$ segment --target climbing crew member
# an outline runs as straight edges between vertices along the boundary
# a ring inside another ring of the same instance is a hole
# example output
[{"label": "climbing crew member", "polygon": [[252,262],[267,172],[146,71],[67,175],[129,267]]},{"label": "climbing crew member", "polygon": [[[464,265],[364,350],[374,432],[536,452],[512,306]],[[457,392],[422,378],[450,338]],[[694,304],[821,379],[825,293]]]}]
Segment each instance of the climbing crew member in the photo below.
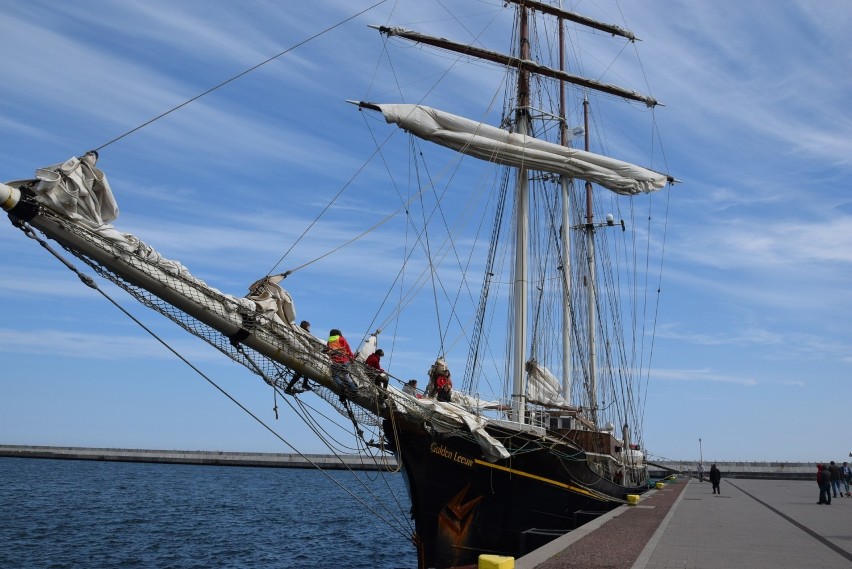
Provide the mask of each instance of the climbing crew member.
[{"label": "climbing crew member", "polygon": [[[302,378],[302,389],[303,391],[311,389],[307,377],[303,377],[300,373],[296,372],[292,379],[286,387],[285,392],[291,394],[295,393],[294,389],[294,385]],[[310,331],[310,323],[304,319],[300,324],[300,328],[304,330],[309,333]]]},{"label": "climbing crew member", "polygon": [[418,398],[422,397],[417,393],[417,379],[411,379],[403,386],[402,391],[414,397]]},{"label": "climbing crew member", "polygon": [[357,386],[352,380],[350,376],[349,369],[350,364],[354,357],[353,353],[346,339],[338,329],[332,329],[329,334],[326,350],[332,363],[331,364],[332,378],[337,385],[343,389],[356,390]]},{"label": "climbing crew member", "polygon": [[388,375],[383,369],[380,364],[380,359],[384,354],[383,349],[377,349],[374,353],[367,357],[365,362],[367,367],[367,375],[372,378],[376,385],[386,390],[388,386]]},{"label": "climbing crew member", "polygon": [[447,402],[450,401],[452,387],[451,374],[443,358],[438,358],[428,371],[429,381],[426,391],[426,395],[430,397],[434,397],[438,400]]}]

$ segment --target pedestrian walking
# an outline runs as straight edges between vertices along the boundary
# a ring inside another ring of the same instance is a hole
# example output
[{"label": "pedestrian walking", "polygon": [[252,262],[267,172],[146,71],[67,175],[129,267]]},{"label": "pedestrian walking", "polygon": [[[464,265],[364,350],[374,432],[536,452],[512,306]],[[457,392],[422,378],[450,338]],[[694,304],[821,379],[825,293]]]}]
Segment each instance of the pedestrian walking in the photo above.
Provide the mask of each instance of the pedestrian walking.
[{"label": "pedestrian walking", "polygon": [[840,470],[841,480],[844,485],[845,489],[845,495],[850,498],[850,483],[852,483],[852,470],[845,460],[842,465]]},{"label": "pedestrian walking", "polygon": [[830,461],[829,470],[831,487],[832,491],[833,497],[838,498],[838,492],[840,492],[840,497],[844,496],[840,488],[840,468],[836,465],[835,461]]},{"label": "pedestrian walking", "polygon": [[824,504],[831,505],[831,489],[830,474],[828,469],[828,465],[817,464],[817,474],[816,478],[820,491],[818,504]]},{"label": "pedestrian walking", "polygon": [[714,462],[711,467],[709,476],[714,494],[720,494],[720,487],[721,473]]}]

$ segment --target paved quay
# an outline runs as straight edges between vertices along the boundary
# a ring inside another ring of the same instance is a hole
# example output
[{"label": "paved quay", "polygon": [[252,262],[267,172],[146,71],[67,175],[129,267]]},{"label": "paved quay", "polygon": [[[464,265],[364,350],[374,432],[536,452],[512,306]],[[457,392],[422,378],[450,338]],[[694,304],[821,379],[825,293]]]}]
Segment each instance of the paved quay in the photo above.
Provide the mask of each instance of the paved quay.
[{"label": "paved quay", "polygon": [[784,569],[800,569],[808,567],[823,569],[849,569],[852,565],[852,498],[833,498],[830,506],[818,505],[818,489],[815,481],[785,480],[722,479],[720,495],[713,495],[710,483],[682,478],[661,489],[649,492],[637,506],[623,506],[519,559],[514,563],[517,569]]}]

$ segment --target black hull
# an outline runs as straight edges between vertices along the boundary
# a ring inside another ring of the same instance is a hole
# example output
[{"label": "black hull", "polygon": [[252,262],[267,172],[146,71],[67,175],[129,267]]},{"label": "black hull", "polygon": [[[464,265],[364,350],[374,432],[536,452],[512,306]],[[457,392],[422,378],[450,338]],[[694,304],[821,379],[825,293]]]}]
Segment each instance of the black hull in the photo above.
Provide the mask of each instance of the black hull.
[{"label": "black hull", "polygon": [[571,530],[592,518],[621,504],[627,494],[643,492],[648,487],[625,487],[602,478],[588,467],[584,453],[566,444],[545,450],[536,437],[514,434],[512,442],[492,432],[509,450],[523,448],[509,459],[491,463],[483,460],[480,446],[468,438],[433,434],[419,428],[408,430],[397,422],[395,433],[391,424],[385,423],[386,433],[406,477],[412,502],[412,513],[420,543],[420,567],[443,568],[475,564],[480,554],[487,553],[518,557]]}]

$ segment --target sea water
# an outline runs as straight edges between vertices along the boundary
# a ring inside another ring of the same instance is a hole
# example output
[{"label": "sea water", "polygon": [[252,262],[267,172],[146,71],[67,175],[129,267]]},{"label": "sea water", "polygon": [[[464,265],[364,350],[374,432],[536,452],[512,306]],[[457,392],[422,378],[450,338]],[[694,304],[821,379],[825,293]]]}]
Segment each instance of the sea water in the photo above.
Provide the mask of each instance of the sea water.
[{"label": "sea water", "polygon": [[[229,467],[16,458],[0,458],[0,568],[295,568],[413,569],[416,565],[416,551],[407,536],[411,535],[410,507],[401,474],[339,471],[325,473],[309,469]],[[351,496],[346,489],[357,495],[364,503]]]}]

